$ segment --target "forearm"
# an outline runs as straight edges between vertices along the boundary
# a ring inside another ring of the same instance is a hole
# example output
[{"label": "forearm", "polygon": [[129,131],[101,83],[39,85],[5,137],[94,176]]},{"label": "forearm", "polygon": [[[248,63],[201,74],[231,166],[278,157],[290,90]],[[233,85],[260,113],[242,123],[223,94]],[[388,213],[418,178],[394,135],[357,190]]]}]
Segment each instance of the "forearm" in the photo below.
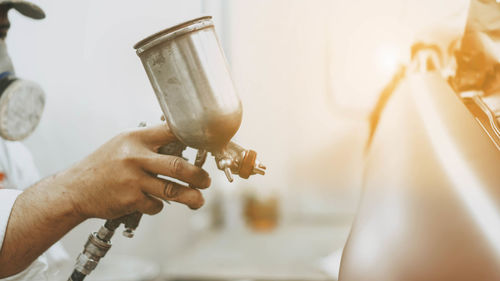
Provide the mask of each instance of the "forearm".
[{"label": "forearm", "polygon": [[23,270],[28,266],[38,257],[70,230],[85,219],[77,214],[74,210],[70,196],[67,190],[68,188],[63,176],[59,175],[55,175],[45,179],[35,184],[19,195],[12,208],[3,243],[0,253],[0,278],[13,275]]},{"label": "forearm", "polygon": [[[34,185],[18,196],[11,210],[0,254],[0,278],[16,274],[30,265],[33,261],[70,230],[87,218],[94,218],[112,219],[136,212],[153,215],[161,211],[163,204],[160,199],[182,203],[193,209],[201,208],[204,201],[200,189],[207,188],[211,181],[207,172],[176,156],[157,154],[158,148],[176,140],[166,126],[155,126],[120,134],[106,143],[93,153],[72,167],[54,176],[45,179]],[[182,184],[160,178],[155,175],[161,175],[174,178],[187,184]]]}]

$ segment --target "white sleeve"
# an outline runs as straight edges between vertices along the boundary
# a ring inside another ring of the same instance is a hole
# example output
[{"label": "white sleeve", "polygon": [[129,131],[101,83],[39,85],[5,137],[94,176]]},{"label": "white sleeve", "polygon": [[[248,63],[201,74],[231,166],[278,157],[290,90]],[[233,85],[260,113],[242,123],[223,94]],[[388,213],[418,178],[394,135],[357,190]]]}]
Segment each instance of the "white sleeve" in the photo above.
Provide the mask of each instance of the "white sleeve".
[{"label": "white sleeve", "polygon": [[35,165],[31,154],[27,148],[20,142],[16,142],[4,141],[7,148],[7,156],[9,160],[10,165],[8,168],[8,177],[7,179],[11,185],[6,187],[13,189],[19,189],[23,190],[27,188],[32,185],[40,179],[40,176],[38,170]]},{"label": "white sleeve", "polygon": [[18,196],[22,191],[18,190],[0,189],[0,249],[2,248],[3,242],[5,236],[6,230],[12,208],[14,203]]}]

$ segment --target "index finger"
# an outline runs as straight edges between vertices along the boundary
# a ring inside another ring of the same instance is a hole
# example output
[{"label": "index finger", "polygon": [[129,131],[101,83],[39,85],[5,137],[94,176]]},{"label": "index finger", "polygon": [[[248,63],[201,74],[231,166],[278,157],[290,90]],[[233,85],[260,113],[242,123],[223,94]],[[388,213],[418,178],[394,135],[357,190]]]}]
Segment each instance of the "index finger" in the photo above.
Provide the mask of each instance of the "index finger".
[{"label": "index finger", "polygon": [[189,184],[194,187],[203,189],[210,186],[211,180],[209,174],[204,170],[194,165],[179,157],[170,155],[152,154],[151,156],[143,159],[142,162],[142,166],[144,170],[152,174],[162,175],[174,178]]},{"label": "index finger", "polygon": [[155,145],[163,145],[176,140],[176,138],[166,123],[164,124],[151,126],[137,129],[136,134],[143,142],[148,144]]}]

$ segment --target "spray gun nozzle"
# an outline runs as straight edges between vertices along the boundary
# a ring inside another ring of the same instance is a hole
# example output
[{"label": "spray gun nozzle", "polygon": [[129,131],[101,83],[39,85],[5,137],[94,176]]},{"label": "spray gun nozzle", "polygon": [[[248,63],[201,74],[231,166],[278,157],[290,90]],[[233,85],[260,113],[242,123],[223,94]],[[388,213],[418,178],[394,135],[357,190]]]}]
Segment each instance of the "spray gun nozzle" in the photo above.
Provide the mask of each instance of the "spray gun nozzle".
[{"label": "spray gun nozzle", "polygon": [[265,175],[266,166],[261,163],[258,161],[256,161],[255,166],[253,169],[253,174],[256,174]]},{"label": "spray gun nozzle", "polygon": [[224,172],[229,182],[233,182],[233,180],[234,180],[229,167],[226,167],[224,170]]}]

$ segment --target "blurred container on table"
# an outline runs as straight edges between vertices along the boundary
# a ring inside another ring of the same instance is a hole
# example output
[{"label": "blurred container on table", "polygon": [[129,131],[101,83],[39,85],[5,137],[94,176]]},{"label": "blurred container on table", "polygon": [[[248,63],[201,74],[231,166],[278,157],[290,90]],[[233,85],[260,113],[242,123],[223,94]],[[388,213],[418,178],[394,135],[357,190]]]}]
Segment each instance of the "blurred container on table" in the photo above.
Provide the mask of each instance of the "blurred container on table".
[{"label": "blurred container on table", "polygon": [[271,231],[277,227],[279,218],[279,201],[277,195],[274,194],[261,199],[255,192],[246,192],[243,196],[243,215],[246,223],[248,227],[255,231],[264,232]]}]

